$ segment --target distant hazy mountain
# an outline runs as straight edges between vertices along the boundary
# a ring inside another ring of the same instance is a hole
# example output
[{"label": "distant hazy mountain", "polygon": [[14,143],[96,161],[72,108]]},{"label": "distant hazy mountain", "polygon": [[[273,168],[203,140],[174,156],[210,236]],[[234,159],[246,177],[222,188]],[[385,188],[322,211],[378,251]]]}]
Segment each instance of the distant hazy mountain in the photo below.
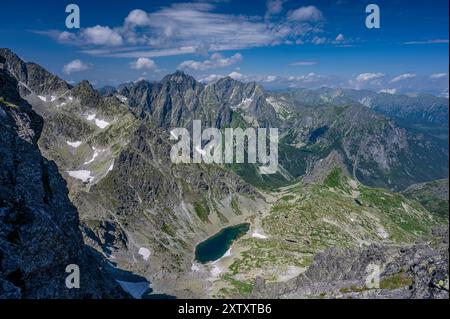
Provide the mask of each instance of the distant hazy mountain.
[{"label": "distant hazy mountain", "polygon": [[307,89],[291,90],[288,95],[306,106],[314,106],[333,105],[338,106],[357,102],[366,106],[381,114],[400,120],[405,121],[410,124],[429,124],[448,127],[449,115],[449,100],[446,98],[433,96],[428,94],[406,95],[383,93],[378,93],[366,90],[361,90],[339,89],[324,88],[316,90],[305,90]]}]

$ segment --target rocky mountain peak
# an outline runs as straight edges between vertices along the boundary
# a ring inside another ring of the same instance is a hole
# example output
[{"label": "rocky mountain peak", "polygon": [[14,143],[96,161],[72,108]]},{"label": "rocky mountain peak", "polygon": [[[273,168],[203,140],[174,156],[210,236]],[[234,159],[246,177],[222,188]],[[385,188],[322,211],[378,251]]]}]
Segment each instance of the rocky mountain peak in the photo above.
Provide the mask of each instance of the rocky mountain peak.
[{"label": "rocky mountain peak", "polygon": [[74,90],[81,90],[93,93],[95,90],[92,85],[88,80],[83,80],[77,84],[74,88]]},{"label": "rocky mountain peak", "polygon": [[89,81],[85,80],[84,80],[80,82],[71,90],[71,91],[74,96],[80,99],[81,103],[85,106],[92,108],[94,108],[98,105],[101,98],[100,94],[95,90]]},{"label": "rocky mountain peak", "polygon": [[194,78],[191,76],[182,71],[179,70],[175,71],[175,72],[164,77],[161,82],[171,81],[175,82],[180,83],[187,81],[192,82],[196,82],[195,78]]},{"label": "rocky mountain peak", "polygon": [[21,59],[13,52],[9,49],[4,48],[0,50],[0,54],[5,60],[5,68],[16,78],[20,85],[20,90],[23,96],[33,93],[39,95],[59,95],[64,93],[72,87],[63,80],[47,71],[39,65],[31,62],[26,62]]},{"label": "rocky mountain peak", "polygon": [[250,82],[244,83],[240,81],[227,76],[217,81],[214,85],[215,87],[224,89],[228,88],[239,87],[253,88],[260,87],[262,91],[263,89],[260,85],[255,82]]},{"label": "rocky mountain peak", "polygon": [[174,73],[166,76],[160,82],[163,86],[176,87],[181,91],[186,91],[190,89],[197,90],[202,88],[203,86],[201,83],[197,82],[195,78],[179,70]]},{"label": "rocky mountain peak", "polygon": [[216,86],[233,86],[231,85],[236,84],[240,82],[234,79],[229,76],[227,76],[225,77],[220,79],[216,82],[215,83]]},{"label": "rocky mountain peak", "polygon": [[228,76],[219,80],[215,83],[213,84],[212,88],[215,92],[219,98],[230,98],[233,94],[233,92],[238,91],[242,91],[243,85],[243,83],[236,80]]}]

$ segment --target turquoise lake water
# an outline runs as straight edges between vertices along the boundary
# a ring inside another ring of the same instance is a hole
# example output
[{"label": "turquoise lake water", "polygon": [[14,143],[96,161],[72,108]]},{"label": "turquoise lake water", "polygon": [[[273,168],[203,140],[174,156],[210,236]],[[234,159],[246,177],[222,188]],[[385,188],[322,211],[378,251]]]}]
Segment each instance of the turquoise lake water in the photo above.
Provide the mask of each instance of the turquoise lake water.
[{"label": "turquoise lake water", "polygon": [[195,257],[198,262],[205,263],[209,262],[214,261],[221,258],[228,250],[234,241],[248,232],[250,224],[246,223],[222,229],[221,231],[204,241],[197,245],[195,253]]}]

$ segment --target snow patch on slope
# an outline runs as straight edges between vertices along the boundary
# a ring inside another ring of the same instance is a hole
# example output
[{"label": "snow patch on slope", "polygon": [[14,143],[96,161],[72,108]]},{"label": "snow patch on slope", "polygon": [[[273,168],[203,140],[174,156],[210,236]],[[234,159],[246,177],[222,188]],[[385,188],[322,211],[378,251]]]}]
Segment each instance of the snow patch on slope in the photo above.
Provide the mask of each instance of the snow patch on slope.
[{"label": "snow patch on slope", "polygon": [[95,160],[103,150],[98,150],[94,147],[93,146],[94,153],[92,157],[89,161],[83,163],[83,165],[86,165],[91,163],[95,161]]},{"label": "snow patch on slope", "polygon": [[251,236],[254,238],[263,239],[267,239],[268,237],[257,232],[253,232]]},{"label": "snow patch on slope", "polygon": [[87,115],[86,119],[89,121],[94,121],[95,125],[100,128],[103,129],[110,125],[110,123],[104,120],[96,118],[96,114],[89,114],[91,115]]},{"label": "snow patch on slope", "polygon": [[58,98],[55,96],[46,96],[38,95],[37,97],[41,100],[45,102],[53,102]]},{"label": "snow patch on slope", "polygon": [[89,182],[91,182],[94,177],[92,176],[91,175],[91,171],[85,170],[80,170],[76,171],[68,171],[68,174],[72,177],[76,179],[78,179],[86,183]]},{"label": "snow patch on slope", "polygon": [[74,148],[78,148],[82,143],[83,142],[79,141],[74,142],[66,141],[66,143],[70,146]]},{"label": "snow patch on slope", "polygon": [[116,95],[116,96],[120,101],[124,103],[127,102],[128,98],[122,95]]},{"label": "snow patch on slope", "polygon": [[110,123],[103,120],[95,119],[95,123],[99,128],[103,129],[107,127]]},{"label": "snow patch on slope", "polygon": [[140,256],[141,255],[143,259],[147,261],[149,258],[151,254],[150,250],[148,248],[142,247],[141,247],[138,252]]},{"label": "snow patch on slope", "polygon": [[114,160],[109,167],[107,172],[109,172],[113,170],[114,166]]}]

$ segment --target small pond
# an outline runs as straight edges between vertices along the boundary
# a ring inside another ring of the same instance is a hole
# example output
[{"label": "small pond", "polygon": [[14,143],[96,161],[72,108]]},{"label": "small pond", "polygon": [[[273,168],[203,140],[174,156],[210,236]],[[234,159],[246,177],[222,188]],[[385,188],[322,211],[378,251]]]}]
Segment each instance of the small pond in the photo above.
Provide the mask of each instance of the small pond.
[{"label": "small pond", "polygon": [[219,232],[206,240],[197,245],[195,252],[195,257],[197,261],[201,263],[205,263],[217,260],[221,258],[229,249],[234,241],[247,233],[250,227],[250,224],[247,223],[229,227],[223,229]]}]

